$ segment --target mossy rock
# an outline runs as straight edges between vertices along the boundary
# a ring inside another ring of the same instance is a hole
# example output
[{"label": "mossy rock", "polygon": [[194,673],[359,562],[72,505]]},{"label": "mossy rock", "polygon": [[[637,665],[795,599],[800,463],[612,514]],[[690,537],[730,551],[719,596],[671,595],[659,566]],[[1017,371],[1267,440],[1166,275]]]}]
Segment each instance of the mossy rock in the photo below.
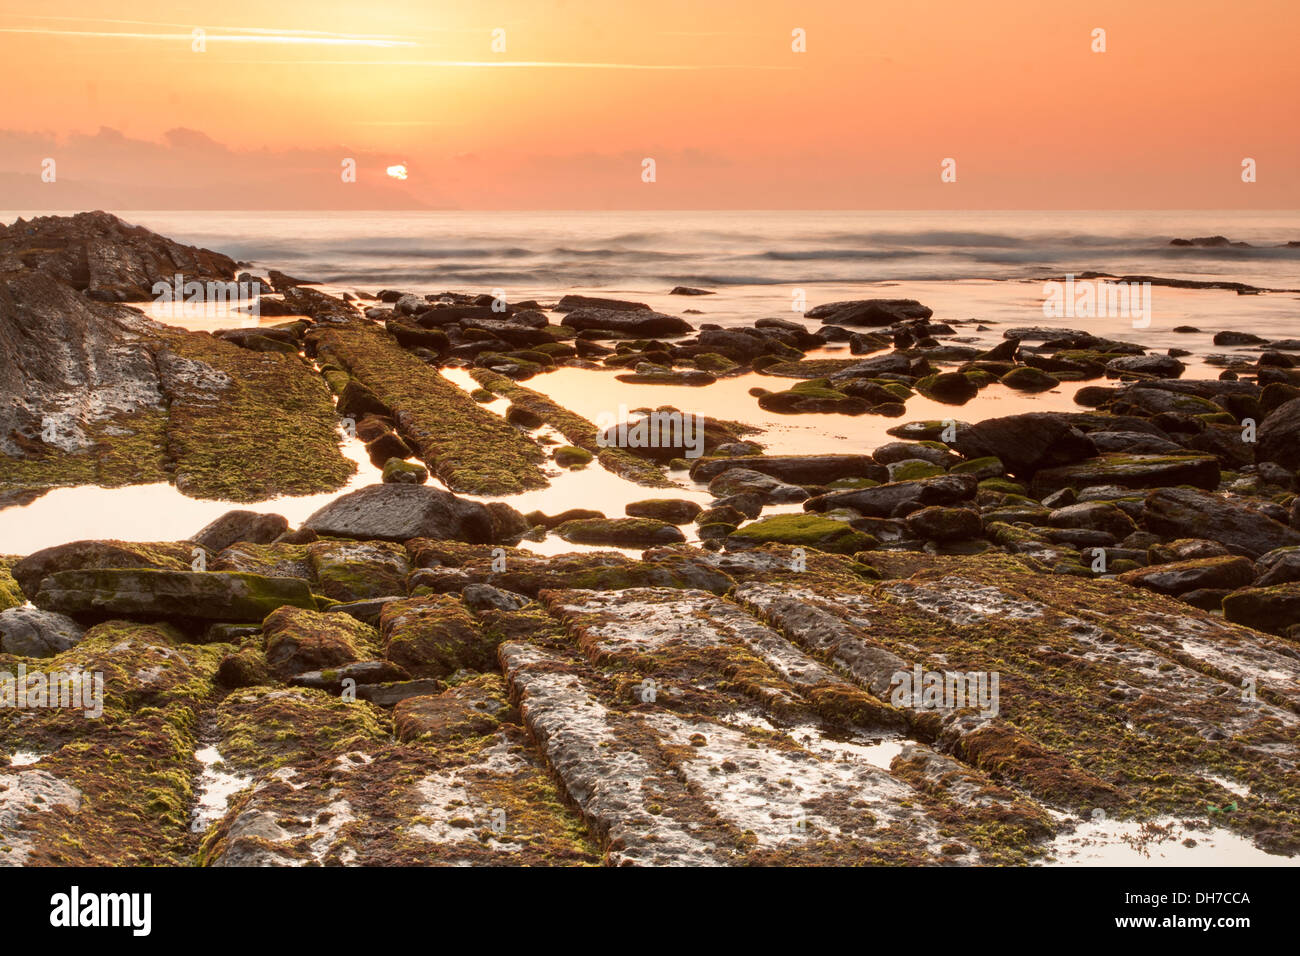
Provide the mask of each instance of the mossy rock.
[{"label": "mossy rock", "polygon": [[382,482],[386,484],[425,484],[430,477],[427,468],[422,465],[399,458],[394,457],[387,460],[384,465],[382,473]]},{"label": "mossy rock", "polygon": [[945,474],[945,469],[941,466],[919,459],[900,462],[890,469],[890,482],[897,482],[927,478]]},{"label": "mossy rock", "polygon": [[634,548],[684,542],[685,538],[681,531],[672,524],[649,518],[606,518],[602,519],[582,519],[565,522],[554,531],[565,540],[573,543]]},{"label": "mossy rock", "polygon": [[729,536],[726,543],[729,550],[742,550],[769,543],[811,548],[821,551],[848,555],[872,549],[876,542],[872,536],[855,530],[846,523],[818,515],[804,514],[782,514],[760,519],[743,526]]},{"label": "mossy rock", "polygon": [[[982,480],[1002,478],[1006,473],[1005,467],[1001,460],[994,456],[987,456],[959,463],[949,468],[949,473],[956,474],[971,474]],[[1023,494],[1025,489],[1021,488],[1017,493]]]},{"label": "mossy rock", "polygon": [[386,603],[381,613],[380,627],[385,657],[417,677],[444,678],[460,670],[486,671],[496,669],[496,644],[483,633],[473,616],[459,599],[446,595],[434,595]]},{"label": "mossy rock", "polygon": [[325,669],[376,656],[379,649],[375,630],[346,614],[321,612],[287,607],[268,615],[263,624],[266,645],[265,654],[268,665],[280,676],[285,677],[308,671]]},{"label": "mossy rock", "polygon": [[1015,390],[1033,392],[1049,390],[1059,385],[1059,380],[1050,374],[1034,367],[1022,366],[1002,376],[999,380],[1002,384]]},{"label": "mossy rock", "polygon": [[593,454],[585,449],[571,445],[557,447],[553,453],[554,461],[563,468],[583,468],[593,460]]}]

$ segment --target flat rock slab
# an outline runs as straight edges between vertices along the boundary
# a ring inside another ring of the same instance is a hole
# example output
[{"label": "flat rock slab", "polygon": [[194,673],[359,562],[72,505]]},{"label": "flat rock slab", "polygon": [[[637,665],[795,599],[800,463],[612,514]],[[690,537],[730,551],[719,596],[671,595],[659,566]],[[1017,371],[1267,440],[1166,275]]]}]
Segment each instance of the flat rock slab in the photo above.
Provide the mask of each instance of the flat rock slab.
[{"label": "flat rock slab", "polygon": [[113,616],[259,622],[279,607],[316,608],[316,602],[306,582],[292,578],[272,578],[240,573],[163,571],[151,569],[64,570],[45,577],[34,600],[39,607],[73,616]]}]

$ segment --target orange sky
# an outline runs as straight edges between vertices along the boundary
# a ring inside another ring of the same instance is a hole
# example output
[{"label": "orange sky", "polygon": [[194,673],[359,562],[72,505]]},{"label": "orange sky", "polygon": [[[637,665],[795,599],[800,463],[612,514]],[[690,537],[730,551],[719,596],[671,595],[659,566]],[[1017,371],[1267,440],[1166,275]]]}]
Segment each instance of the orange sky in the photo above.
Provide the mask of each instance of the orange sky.
[{"label": "orange sky", "polygon": [[[0,208],[161,207],[202,208],[1300,208],[1300,4],[1292,0],[1218,0],[819,2],[663,0],[633,6],[607,0],[477,0],[473,2],[294,0],[52,2],[35,5],[0,2],[0,77],[7,101],[0,117]],[[358,160],[360,182],[343,185],[338,172],[344,156]],[[1258,183],[1241,183],[1242,158],[1258,161]],[[957,183],[940,182],[940,160],[957,160]],[[57,182],[39,181],[43,158],[57,160]],[[405,183],[389,179],[382,170],[399,162],[410,168]],[[641,159],[656,159],[657,182],[641,182]],[[807,32],[807,53],[791,52],[791,30]],[[1107,30],[1107,52],[1090,50],[1095,26]],[[192,52],[191,29],[206,30],[206,52]],[[493,29],[505,29],[505,52],[492,52]]]}]

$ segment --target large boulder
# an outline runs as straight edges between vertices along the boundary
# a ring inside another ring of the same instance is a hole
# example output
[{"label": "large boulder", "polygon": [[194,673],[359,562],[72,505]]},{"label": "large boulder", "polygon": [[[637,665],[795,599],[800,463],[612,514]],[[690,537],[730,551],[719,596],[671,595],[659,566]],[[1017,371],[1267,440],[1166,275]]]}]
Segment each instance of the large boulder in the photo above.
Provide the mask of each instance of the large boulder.
[{"label": "large boulder", "polygon": [[1256,558],[1274,549],[1300,545],[1300,532],[1248,507],[1242,502],[1200,490],[1185,488],[1164,488],[1150,493],[1145,500],[1143,522],[1150,531],[1171,538],[1208,538],[1222,543],[1234,553]]},{"label": "large boulder", "polygon": [[1063,414],[1050,412],[1035,412],[995,418],[957,429],[952,446],[967,459],[995,457],[1002,461],[1011,474],[1027,478],[1040,469],[1069,464],[1096,456],[1097,451],[1092,441]]},{"label": "large boulder", "polygon": [[491,515],[484,505],[432,487],[397,484],[378,484],[368,486],[339,498],[317,511],[304,522],[303,528],[313,530],[319,535],[370,540],[404,541],[419,537],[490,544],[494,535]]}]

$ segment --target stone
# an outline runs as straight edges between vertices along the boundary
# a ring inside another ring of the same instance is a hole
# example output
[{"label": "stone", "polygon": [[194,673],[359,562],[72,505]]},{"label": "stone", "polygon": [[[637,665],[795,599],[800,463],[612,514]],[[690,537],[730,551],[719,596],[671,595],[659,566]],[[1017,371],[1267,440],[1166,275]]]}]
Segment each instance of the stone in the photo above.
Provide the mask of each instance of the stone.
[{"label": "stone", "polygon": [[114,617],[215,620],[220,621],[259,621],[278,607],[316,608],[316,603],[307,582],[294,578],[276,578],[233,572],[185,572],[138,568],[60,571],[45,577],[34,600],[36,606],[78,617]]},{"label": "stone", "polygon": [[86,632],[74,619],[59,613],[28,607],[15,607],[0,612],[0,651],[22,657],[40,658],[53,656],[74,646],[81,641]]},{"label": "stone", "polygon": [[627,504],[625,508],[626,514],[631,517],[644,518],[651,518],[675,525],[682,525],[690,523],[704,510],[698,503],[685,499],[647,499]]},{"label": "stone", "polygon": [[1146,496],[1142,522],[1149,530],[1167,537],[1180,538],[1204,536],[1224,544],[1232,553],[1256,558],[1277,548],[1300,545],[1300,532],[1247,507],[1242,501],[1199,490],[1186,488],[1163,488]]},{"label": "stone", "polygon": [[493,524],[487,509],[481,504],[439,489],[412,485],[371,485],[342,496],[311,515],[302,525],[322,535],[373,540],[403,541],[418,537],[461,540],[473,543],[490,543],[493,539]]},{"label": "stone", "polygon": [[265,656],[270,668],[282,677],[354,663],[376,651],[376,630],[346,615],[326,613],[286,606],[268,615],[262,624],[266,642]]},{"label": "stone", "polygon": [[686,541],[685,536],[677,527],[664,521],[648,518],[571,519],[555,529],[555,533],[567,541],[574,543],[590,545],[610,545],[618,547],[641,548]]},{"label": "stone", "polygon": [[1248,558],[1239,556],[1226,556],[1175,562],[1124,572],[1117,577],[1122,582],[1166,594],[1178,595],[1197,590],[1232,590],[1250,585],[1255,575],[1254,565]]},{"label": "stone", "polygon": [[380,627],[385,657],[404,668],[414,677],[443,678],[463,669],[482,671],[495,669],[495,643],[485,636],[464,604],[448,594],[406,599],[385,605],[381,616]]},{"label": "stone", "polygon": [[1090,439],[1074,425],[1068,416],[1059,413],[1039,412],[1000,417],[958,428],[952,446],[967,459],[993,456],[1001,460],[1011,474],[1027,478],[1040,469],[1063,465],[1094,457],[1097,451]]},{"label": "stone", "polygon": [[290,528],[286,518],[277,514],[266,514],[244,510],[235,510],[226,513],[209,524],[192,536],[190,540],[210,551],[217,552],[239,542],[262,544],[270,543]]}]

